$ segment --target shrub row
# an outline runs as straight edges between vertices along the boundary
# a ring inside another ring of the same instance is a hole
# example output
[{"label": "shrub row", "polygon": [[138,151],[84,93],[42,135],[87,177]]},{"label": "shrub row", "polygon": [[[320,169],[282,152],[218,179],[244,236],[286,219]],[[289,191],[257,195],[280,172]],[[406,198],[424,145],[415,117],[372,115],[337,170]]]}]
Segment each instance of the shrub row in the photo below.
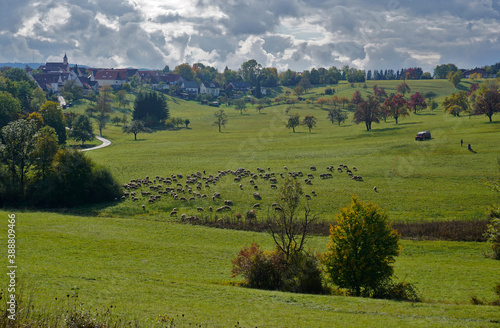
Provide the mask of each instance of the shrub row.
[{"label": "shrub row", "polygon": [[[487,241],[484,235],[489,221],[485,220],[463,221],[458,220],[446,221],[420,222],[411,222],[393,223],[393,228],[399,232],[402,238],[407,239],[439,240],[458,241]],[[262,232],[267,231],[268,225],[268,221],[239,218],[236,216],[227,216],[221,217],[216,215],[212,217],[206,215],[199,217],[188,217],[183,221],[190,224],[201,225],[223,229],[227,229]],[[330,227],[334,222],[317,221],[311,224],[310,229],[311,235],[328,236]]]}]

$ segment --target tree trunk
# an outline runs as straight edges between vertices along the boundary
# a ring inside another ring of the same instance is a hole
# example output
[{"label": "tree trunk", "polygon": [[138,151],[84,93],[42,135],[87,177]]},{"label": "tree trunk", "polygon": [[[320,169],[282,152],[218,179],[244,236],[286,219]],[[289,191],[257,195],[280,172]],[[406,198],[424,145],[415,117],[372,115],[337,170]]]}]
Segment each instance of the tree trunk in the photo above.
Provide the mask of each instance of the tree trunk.
[{"label": "tree trunk", "polygon": [[134,133],[134,139],[136,142],[137,138],[136,140],[137,133]]}]

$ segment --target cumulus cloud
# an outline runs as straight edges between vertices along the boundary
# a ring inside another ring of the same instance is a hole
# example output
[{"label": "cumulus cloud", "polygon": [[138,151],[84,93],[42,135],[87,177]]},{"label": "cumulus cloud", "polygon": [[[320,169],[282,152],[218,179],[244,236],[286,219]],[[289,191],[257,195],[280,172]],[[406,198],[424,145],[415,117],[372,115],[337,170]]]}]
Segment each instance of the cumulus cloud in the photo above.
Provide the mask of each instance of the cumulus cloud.
[{"label": "cumulus cloud", "polygon": [[112,0],[104,1],[82,0],[49,0],[42,3],[32,0],[0,1],[0,12],[8,13],[0,22],[0,60],[5,61],[35,61],[58,60],[66,51],[72,63],[105,67],[127,66],[161,68],[166,64],[173,67],[184,62],[200,62],[222,69],[226,66],[236,70],[245,61],[253,58],[264,66],[273,66],[282,69],[290,68],[299,71],[313,67],[348,66],[366,69],[396,69],[418,65],[431,72],[436,64],[452,62],[463,68],[492,64],[498,61],[500,20],[500,0],[475,0],[433,1],[387,0],[381,1],[359,0],[187,0],[182,2],[170,0]]}]

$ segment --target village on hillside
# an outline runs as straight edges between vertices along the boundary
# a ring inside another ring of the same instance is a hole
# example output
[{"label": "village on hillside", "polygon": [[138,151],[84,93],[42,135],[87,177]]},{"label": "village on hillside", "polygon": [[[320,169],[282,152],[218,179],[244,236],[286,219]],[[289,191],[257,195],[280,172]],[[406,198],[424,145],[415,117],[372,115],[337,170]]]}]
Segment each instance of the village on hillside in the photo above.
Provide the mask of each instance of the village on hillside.
[{"label": "village on hillside", "polygon": [[[124,84],[134,80],[140,83],[147,83],[152,89],[165,92],[174,87],[176,96],[188,99],[199,94],[207,94],[214,97],[218,97],[222,88],[217,81],[203,82],[199,86],[198,82],[188,80],[179,74],[157,70],[141,70],[133,68],[82,68],[77,65],[70,66],[67,55],[65,54],[62,62],[48,62],[35,70],[31,69],[28,65],[25,69],[29,75],[43,91],[50,93],[58,94],[62,89],[67,81],[75,81],[77,85],[83,89],[83,94],[87,95],[91,92],[97,93],[99,89],[105,86],[109,86],[116,90],[121,89]],[[252,85],[248,82],[240,81],[235,81],[227,84],[224,89],[244,93],[253,89]],[[262,86],[261,91],[262,95],[266,93],[266,89]]]}]

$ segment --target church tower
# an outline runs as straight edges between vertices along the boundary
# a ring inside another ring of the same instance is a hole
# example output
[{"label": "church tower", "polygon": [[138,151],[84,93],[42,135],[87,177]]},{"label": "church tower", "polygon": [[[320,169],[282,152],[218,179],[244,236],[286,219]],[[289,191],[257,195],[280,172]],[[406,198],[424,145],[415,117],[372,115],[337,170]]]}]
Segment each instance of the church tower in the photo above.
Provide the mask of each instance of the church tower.
[{"label": "church tower", "polygon": [[68,58],[66,54],[66,52],[63,58],[63,63],[66,69],[64,70],[69,71],[69,67]]}]

